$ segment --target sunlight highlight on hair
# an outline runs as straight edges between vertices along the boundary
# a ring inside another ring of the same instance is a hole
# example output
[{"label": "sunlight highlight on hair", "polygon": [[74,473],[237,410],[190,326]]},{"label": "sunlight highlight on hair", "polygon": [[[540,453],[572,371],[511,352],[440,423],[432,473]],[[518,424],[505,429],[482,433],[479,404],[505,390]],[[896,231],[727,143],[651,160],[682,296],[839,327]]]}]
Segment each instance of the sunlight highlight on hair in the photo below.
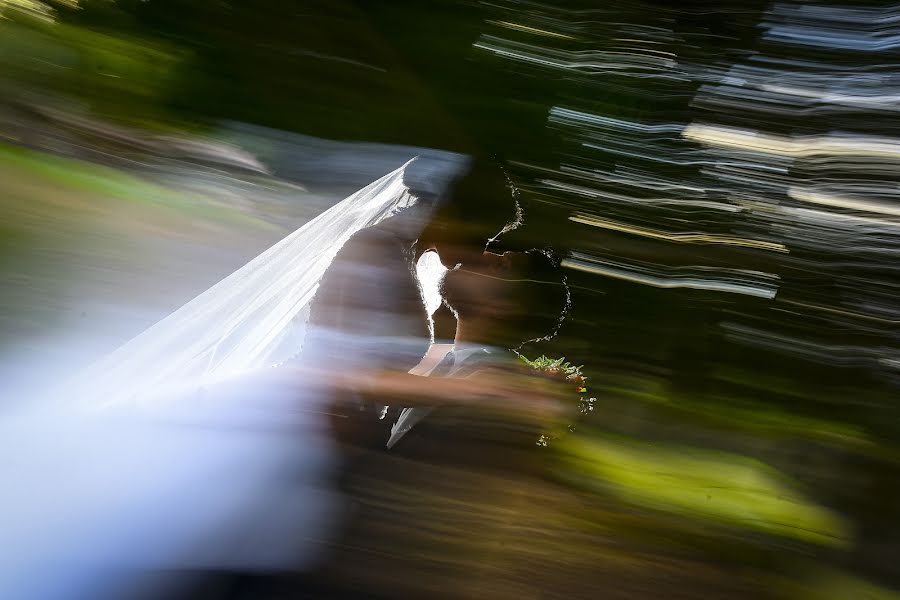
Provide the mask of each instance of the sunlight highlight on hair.
[{"label": "sunlight highlight on hair", "polygon": [[493,236],[489,238],[485,246],[485,250],[502,235],[518,228],[524,223],[524,210],[519,200],[520,192],[518,188],[513,182],[507,171],[498,160],[498,167],[503,174],[515,206],[513,219],[504,225],[502,229]]}]

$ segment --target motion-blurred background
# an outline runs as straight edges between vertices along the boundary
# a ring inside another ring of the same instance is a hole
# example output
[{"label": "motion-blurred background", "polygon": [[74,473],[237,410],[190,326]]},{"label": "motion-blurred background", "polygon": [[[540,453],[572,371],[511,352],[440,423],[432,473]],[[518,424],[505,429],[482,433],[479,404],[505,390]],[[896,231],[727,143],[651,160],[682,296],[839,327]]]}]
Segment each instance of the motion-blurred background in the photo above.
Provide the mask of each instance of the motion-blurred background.
[{"label": "motion-blurred background", "polygon": [[561,356],[584,366],[596,404],[558,468],[561,484],[579,495],[577,503],[548,507],[580,534],[548,542],[535,533],[531,559],[539,559],[542,543],[566,545],[580,568],[564,573],[586,597],[894,598],[900,588],[900,431],[897,254],[900,250],[900,7],[811,2],[638,2],[410,1],[0,0],[0,389],[7,404],[112,350],[347,194],[421,153],[492,153],[507,165],[524,204],[526,243],[555,250],[572,287],[574,308],[558,337],[524,353]]}]

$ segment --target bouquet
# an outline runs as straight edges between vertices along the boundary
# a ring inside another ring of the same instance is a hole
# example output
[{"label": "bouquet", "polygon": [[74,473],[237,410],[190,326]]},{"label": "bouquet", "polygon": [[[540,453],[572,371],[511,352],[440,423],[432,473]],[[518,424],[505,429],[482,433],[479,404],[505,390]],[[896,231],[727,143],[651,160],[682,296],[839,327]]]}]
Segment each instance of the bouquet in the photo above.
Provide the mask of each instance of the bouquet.
[{"label": "bouquet", "polygon": [[[582,415],[593,411],[596,399],[587,395],[588,391],[586,385],[587,378],[582,374],[583,366],[575,366],[565,360],[565,356],[557,359],[552,359],[544,355],[532,360],[520,354],[519,358],[531,371],[536,371],[539,375],[570,384],[574,386],[575,392],[573,399],[577,398],[578,414]],[[541,434],[536,442],[537,446],[546,447],[555,436]],[[575,423],[567,425],[570,432],[575,430]]]}]

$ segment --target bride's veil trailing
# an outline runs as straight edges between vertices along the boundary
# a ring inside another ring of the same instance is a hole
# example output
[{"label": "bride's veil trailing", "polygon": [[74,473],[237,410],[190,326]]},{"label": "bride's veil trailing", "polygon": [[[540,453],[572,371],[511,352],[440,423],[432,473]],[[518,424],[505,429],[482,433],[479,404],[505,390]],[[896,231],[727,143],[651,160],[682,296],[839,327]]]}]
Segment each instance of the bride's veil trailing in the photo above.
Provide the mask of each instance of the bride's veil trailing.
[{"label": "bride's veil trailing", "polygon": [[[352,235],[424,200],[423,195],[411,193],[405,173],[412,163],[423,164],[419,159],[414,159],[353,194],[295,231],[236,271],[80,374],[66,386],[68,396],[77,395],[80,404],[106,406],[143,399],[226,378],[260,367],[277,364],[297,353],[301,348],[311,302],[322,277],[339,250]],[[417,169],[417,177],[427,177],[430,168]]]}]

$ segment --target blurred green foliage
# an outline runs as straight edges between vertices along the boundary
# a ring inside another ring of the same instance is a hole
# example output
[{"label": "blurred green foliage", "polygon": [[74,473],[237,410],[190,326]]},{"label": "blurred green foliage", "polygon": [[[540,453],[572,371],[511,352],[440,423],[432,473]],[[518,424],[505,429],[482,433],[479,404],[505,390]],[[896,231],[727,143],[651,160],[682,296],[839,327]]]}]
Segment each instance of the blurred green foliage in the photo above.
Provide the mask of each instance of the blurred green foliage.
[{"label": "blurred green foliage", "polygon": [[668,444],[639,442],[596,432],[592,435],[571,436],[561,441],[556,449],[568,469],[567,474],[576,483],[593,487],[616,495],[631,503],[696,519],[707,519],[724,524],[802,540],[818,544],[844,546],[850,543],[850,532],[846,523],[834,513],[808,500],[796,491],[784,475],[757,461],[733,454]]},{"label": "blurred green foliage", "polygon": [[148,123],[150,115],[160,115],[164,104],[172,92],[178,66],[186,61],[190,54],[188,50],[154,39],[129,35],[114,35],[64,23],[37,21],[25,22],[10,19],[0,22],[0,71],[7,87],[13,82],[17,85],[54,92],[89,103],[93,110],[122,120]]}]

